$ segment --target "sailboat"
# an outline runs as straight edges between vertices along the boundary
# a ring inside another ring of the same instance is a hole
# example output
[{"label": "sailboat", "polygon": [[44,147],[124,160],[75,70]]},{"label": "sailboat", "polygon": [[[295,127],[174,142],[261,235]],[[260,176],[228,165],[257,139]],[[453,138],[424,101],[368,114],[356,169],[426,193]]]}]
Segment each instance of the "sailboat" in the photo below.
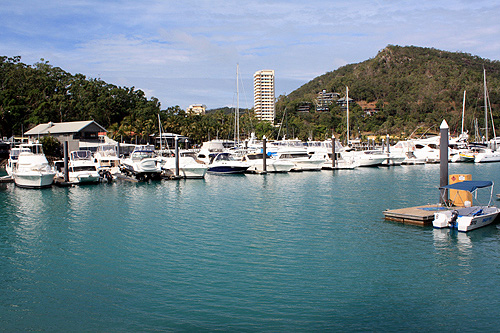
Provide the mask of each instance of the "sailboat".
[{"label": "sailboat", "polygon": [[[496,162],[500,162],[500,151],[496,150],[495,146],[494,149],[490,148],[483,148],[475,155],[474,160],[475,163]],[[496,137],[495,129],[492,115],[491,110],[491,106],[489,100],[489,96],[487,88],[486,76],[486,72],[483,67],[484,85],[484,97],[485,119],[485,141],[488,142],[488,108],[489,110],[492,122],[493,136]]]}]

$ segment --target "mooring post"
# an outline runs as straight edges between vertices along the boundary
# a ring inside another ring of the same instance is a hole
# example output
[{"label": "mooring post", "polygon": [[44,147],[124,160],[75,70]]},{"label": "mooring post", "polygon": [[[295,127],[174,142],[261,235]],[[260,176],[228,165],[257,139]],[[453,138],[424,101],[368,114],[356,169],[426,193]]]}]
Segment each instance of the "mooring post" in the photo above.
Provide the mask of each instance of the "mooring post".
[{"label": "mooring post", "polygon": [[390,137],[388,133],[387,135],[387,141],[386,139],[387,145],[387,153],[390,154]]},{"label": "mooring post", "polygon": [[69,162],[68,145],[68,141],[64,141],[63,149],[64,157],[64,180],[65,182],[69,182]]},{"label": "mooring post", "polygon": [[267,139],[265,135],[263,137],[263,171],[265,173],[267,173],[267,161],[266,163],[267,157]]},{"label": "mooring post", "polygon": [[336,169],[336,149],[335,145],[336,141],[334,140],[336,140],[334,135],[332,135],[332,168],[335,169]]},{"label": "mooring post", "polygon": [[[448,185],[448,158],[449,132],[449,127],[447,123],[444,119],[440,126],[440,187]],[[441,205],[445,205],[448,195],[446,189],[440,189],[440,201]]]},{"label": "mooring post", "polygon": [[175,177],[179,177],[180,174],[179,169],[179,148],[178,141],[179,139],[177,135],[175,137]]}]

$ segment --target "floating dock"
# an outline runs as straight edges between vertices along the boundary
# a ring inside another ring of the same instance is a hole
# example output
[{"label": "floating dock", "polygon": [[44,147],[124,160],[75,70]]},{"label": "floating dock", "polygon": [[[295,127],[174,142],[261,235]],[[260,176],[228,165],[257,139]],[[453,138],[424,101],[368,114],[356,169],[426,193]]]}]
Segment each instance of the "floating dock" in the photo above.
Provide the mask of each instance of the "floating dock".
[{"label": "floating dock", "polygon": [[448,208],[443,207],[437,203],[433,205],[428,205],[405,208],[391,210],[387,210],[383,212],[385,219],[398,222],[409,224],[424,226],[432,225],[434,218],[434,213]]}]

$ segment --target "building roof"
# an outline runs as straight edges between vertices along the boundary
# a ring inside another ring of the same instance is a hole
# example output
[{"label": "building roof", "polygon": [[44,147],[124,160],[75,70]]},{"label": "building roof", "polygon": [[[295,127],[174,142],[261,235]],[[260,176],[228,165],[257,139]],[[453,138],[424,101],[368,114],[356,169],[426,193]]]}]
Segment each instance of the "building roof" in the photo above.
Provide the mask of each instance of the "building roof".
[{"label": "building roof", "polygon": [[94,124],[102,129],[103,132],[106,132],[106,129],[92,120],[88,121],[81,121],[69,122],[53,123],[51,122],[43,124],[39,124],[30,130],[24,133],[26,135],[42,135],[46,134],[75,133],[80,132],[88,126]]}]

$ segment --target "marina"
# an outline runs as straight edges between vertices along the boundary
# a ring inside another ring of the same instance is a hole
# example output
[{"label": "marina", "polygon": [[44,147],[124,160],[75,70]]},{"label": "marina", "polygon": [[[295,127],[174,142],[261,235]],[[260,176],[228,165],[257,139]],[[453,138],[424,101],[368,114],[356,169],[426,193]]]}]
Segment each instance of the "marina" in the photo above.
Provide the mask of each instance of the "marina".
[{"label": "marina", "polygon": [[[500,321],[493,313],[482,310],[494,307],[500,295],[494,279],[500,272],[497,264],[500,251],[500,228],[496,223],[466,234],[447,229],[437,229],[385,221],[382,212],[389,208],[410,207],[438,202],[439,164],[290,173],[247,174],[223,176],[208,173],[204,179],[141,182],[119,181],[89,186],[59,187],[37,190],[19,188],[12,184],[0,184],[0,266],[0,316],[3,328],[9,331],[45,330],[56,331],[137,331],[160,330],[288,331],[359,330],[391,331],[396,330],[496,330]],[[489,179],[499,184],[498,164],[450,164],[450,173],[471,174],[473,179]]]}]

